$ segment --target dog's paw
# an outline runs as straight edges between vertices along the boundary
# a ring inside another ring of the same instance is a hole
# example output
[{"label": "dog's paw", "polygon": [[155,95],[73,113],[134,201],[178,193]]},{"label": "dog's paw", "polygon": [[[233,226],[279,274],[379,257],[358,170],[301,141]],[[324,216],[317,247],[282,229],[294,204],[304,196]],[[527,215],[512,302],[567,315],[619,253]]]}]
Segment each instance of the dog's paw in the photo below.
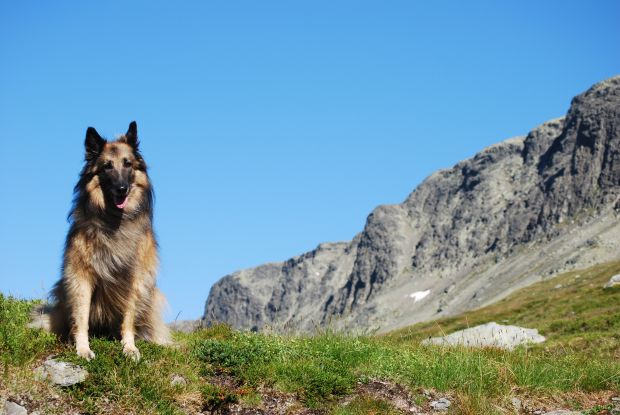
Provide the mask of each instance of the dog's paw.
[{"label": "dog's paw", "polygon": [[123,353],[125,356],[130,358],[136,362],[140,360],[141,356],[139,351],[135,345],[124,345],[123,348]]},{"label": "dog's paw", "polygon": [[87,346],[85,347],[80,347],[76,348],[76,351],[77,355],[89,361],[95,358],[95,355],[93,351]]}]

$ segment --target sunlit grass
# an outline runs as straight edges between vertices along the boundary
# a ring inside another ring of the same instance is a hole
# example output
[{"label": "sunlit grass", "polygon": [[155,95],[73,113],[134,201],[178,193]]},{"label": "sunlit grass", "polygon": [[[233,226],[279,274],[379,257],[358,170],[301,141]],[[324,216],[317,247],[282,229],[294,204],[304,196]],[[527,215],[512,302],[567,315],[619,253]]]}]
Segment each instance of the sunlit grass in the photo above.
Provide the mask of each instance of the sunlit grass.
[{"label": "sunlit grass", "polygon": [[[565,395],[620,391],[620,333],[620,290],[600,288],[610,276],[620,271],[620,262],[566,274],[517,292],[498,304],[465,314],[461,317],[421,324],[383,336],[349,336],[327,331],[309,336],[295,336],[241,332],[219,325],[190,334],[176,334],[176,347],[165,347],[139,342],[143,360],[137,363],[124,357],[119,341],[96,338],[90,343],[98,357],[89,363],[77,357],[70,346],[61,343],[48,333],[26,328],[33,303],[0,295],[0,349],[3,367],[1,393],[20,394],[29,388],[43,390],[30,374],[37,364],[51,354],[83,366],[91,373],[85,382],[56,392],[74,407],[89,413],[156,413],[167,414],[212,410],[232,404],[261,408],[261,392],[265,389],[295,397],[301,406],[337,414],[399,413],[390,403],[358,393],[357,386],[376,378],[403,385],[413,392],[422,388],[448,394],[457,400],[451,408],[452,413],[493,413],[510,405],[507,398],[518,392],[540,397],[553,396],[556,400]],[[496,349],[473,349],[457,347],[420,346],[421,339],[491,321],[537,328],[549,339],[541,345],[519,348],[512,352]],[[186,382],[178,386],[171,383],[173,376],[181,376]],[[348,396],[346,407],[340,403]]]}]

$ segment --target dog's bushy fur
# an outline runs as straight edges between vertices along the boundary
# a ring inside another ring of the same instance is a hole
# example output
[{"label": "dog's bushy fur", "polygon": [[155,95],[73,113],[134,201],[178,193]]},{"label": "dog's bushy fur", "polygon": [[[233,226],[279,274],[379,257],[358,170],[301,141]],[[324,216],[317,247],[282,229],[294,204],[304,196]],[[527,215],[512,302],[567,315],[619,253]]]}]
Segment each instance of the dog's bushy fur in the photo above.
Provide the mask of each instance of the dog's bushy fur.
[{"label": "dog's bushy fur", "polygon": [[53,300],[39,316],[40,325],[45,326],[65,339],[74,340],[78,354],[88,359],[95,357],[88,345],[88,333],[122,338],[124,353],[139,359],[139,353],[134,344],[134,336],[157,343],[164,344],[169,342],[169,332],[160,315],[166,300],[156,286],[156,272],[158,264],[157,245],[152,227],[153,207],[153,191],[147,172],[147,167],[140,152],[136,124],[132,121],[126,134],[111,142],[104,141],[92,126],[87,130],[85,144],[86,153],[84,166],[74,190],[74,202],[69,218],[71,223],[65,246],[61,278],[52,290]]}]

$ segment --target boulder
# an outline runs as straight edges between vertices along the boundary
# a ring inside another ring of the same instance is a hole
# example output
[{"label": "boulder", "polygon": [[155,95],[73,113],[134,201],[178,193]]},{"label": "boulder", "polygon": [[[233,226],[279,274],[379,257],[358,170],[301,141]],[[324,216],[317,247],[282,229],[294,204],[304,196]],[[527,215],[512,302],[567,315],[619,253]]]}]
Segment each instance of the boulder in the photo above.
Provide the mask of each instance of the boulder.
[{"label": "boulder", "polygon": [[615,274],[617,275],[612,276],[609,280],[604,286],[604,288],[609,288],[614,287],[620,285],[620,274]]},{"label": "boulder", "polygon": [[474,347],[496,347],[504,349],[511,350],[520,345],[531,343],[540,343],[545,341],[545,337],[539,334],[537,329],[530,329],[516,326],[506,325],[501,325],[493,322],[455,332],[446,336],[430,338],[421,343],[426,345],[430,344],[452,346],[458,345]]},{"label": "boulder", "polygon": [[437,411],[447,411],[448,409],[451,405],[451,401],[446,398],[441,398],[439,399],[430,403],[431,408]]},{"label": "boulder", "polygon": [[27,411],[25,408],[18,404],[7,400],[4,404],[1,412],[0,413],[2,415],[27,415]]},{"label": "boulder", "polygon": [[86,379],[88,372],[80,366],[50,358],[45,361],[42,366],[35,369],[35,375],[38,380],[48,380],[57,385],[64,387],[73,385],[82,382]]}]

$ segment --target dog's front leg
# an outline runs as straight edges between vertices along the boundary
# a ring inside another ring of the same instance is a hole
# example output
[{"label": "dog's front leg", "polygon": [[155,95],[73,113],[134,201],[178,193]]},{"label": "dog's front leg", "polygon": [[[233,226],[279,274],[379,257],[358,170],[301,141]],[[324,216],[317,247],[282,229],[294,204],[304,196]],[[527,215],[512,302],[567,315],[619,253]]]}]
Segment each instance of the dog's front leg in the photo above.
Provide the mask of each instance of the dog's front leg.
[{"label": "dog's front leg", "polygon": [[123,319],[121,327],[121,342],[123,346],[123,353],[135,361],[140,360],[140,353],[135,344],[135,325],[136,303],[136,299],[135,290],[133,290],[127,302],[127,305],[123,315]]},{"label": "dog's front leg", "polygon": [[71,308],[73,325],[72,330],[76,348],[76,353],[87,360],[95,358],[94,352],[90,349],[88,337],[90,309],[93,289],[89,281],[85,278],[72,278],[69,289],[71,294]]}]

